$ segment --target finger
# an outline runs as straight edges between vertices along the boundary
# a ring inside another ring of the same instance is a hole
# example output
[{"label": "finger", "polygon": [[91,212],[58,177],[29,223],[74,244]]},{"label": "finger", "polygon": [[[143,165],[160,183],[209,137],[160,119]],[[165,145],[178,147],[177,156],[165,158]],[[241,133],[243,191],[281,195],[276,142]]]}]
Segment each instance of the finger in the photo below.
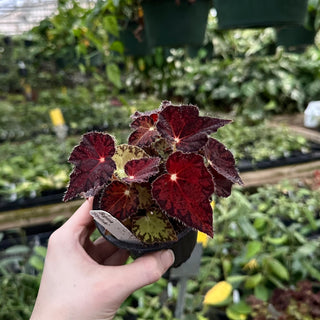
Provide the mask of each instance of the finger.
[{"label": "finger", "polygon": [[105,264],[104,263],[105,260],[112,255],[118,250],[118,248],[108,241],[102,237],[98,238],[93,244],[88,238],[86,242],[85,241],[84,247],[86,251],[92,259],[93,259],[100,264],[101,263]]},{"label": "finger", "polygon": [[111,255],[104,260],[103,264],[109,266],[116,266],[123,265],[127,260],[129,256],[129,252],[127,250],[123,249],[118,249]]},{"label": "finger", "polygon": [[84,229],[85,233],[86,236],[91,234],[95,228],[92,216],[89,213],[92,208],[93,201],[93,197],[91,197],[86,200],[77,210],[67,221],[64,225],[64,228],[71,229],[70,232],[75,232]]},{"label": "finger", "polygon": [[168,269],[172,265],[174,261],[174,255],[172,250],[165,250],[152,253],[141,257],[137,259],[132,263],[120,267],[121,277],[119,286],[119,290],[121,290],[123,295],[130,295],[134,291],[142,287],[152,283],[160,279],[160,278]]}]

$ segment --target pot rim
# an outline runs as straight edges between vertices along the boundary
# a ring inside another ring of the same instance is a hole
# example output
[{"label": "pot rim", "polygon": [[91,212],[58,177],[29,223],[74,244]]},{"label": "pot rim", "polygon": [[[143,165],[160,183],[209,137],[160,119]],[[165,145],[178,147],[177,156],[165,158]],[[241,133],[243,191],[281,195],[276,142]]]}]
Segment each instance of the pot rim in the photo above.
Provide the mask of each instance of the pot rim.
[{"label": "pot rim", "polygon": [[189,227],[187,227],[178,234],[178,239],[175,241],[171,241],[160,243],[151,244],[139,243],[133,243],[120,240],[119,240],[114,236],[111,234],[105,235],[106,230],[101,224],[96,221],[95,222],[96,226],[99,231],[104,238],[109,241],[113,244],[121,248],[124,248],[130,251],[133,250],[138,250],[145,253],[160,250],[169,248],[176,243],[181,239],[187,235],[190,231],[197,231]]}]

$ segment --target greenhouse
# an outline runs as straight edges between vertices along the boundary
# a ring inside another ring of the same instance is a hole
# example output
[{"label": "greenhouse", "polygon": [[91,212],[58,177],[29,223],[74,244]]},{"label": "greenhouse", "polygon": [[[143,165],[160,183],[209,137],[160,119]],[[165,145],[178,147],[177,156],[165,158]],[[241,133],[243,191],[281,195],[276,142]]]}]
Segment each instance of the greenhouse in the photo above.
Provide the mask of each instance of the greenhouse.
[{"label": "greenhouse", "polygon": [[74,319],[261,320],[320,320],[320,33],[320,0],[0,0],[0,320]]}]

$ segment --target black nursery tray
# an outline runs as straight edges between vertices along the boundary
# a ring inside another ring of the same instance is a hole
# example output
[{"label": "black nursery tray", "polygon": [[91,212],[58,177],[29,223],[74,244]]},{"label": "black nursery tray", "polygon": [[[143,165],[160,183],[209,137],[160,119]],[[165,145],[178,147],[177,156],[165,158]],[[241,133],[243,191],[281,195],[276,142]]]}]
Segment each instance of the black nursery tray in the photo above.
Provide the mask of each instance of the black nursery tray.
[{"label": "black nursery tray", "polygon": [[257,162],[252,162],[254,161],[248,159],[240,160],[237,165],[240,172],[244,172],[255,171],[261,169],[265,169],[278,167],[290,165],[299,164],[305,163],[313,161],[320,160],[320,144],[312,142],[310,144],[310,152],[304,153],[297,151],[293,152],[287,157],[283,157],[272,160],[265,160]]},{"label": "black nursery tray", "polygon": [[65,191],[65,189],[60,189],[58,190],[53,190],[47,191],[42,193],[42,195],[37,197],[31,198],[21,198],[11,202],[2,202],[0,198],[0,212],[8,211],[17,209],[33,207],[38,206],[51,204],[63,202],[62,201]]}]

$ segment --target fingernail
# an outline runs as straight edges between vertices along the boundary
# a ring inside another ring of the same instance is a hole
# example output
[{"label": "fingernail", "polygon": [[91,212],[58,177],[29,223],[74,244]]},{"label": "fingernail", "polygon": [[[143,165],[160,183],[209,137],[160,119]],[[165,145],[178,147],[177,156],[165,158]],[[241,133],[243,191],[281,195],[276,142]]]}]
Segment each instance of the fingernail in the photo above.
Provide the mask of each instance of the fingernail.
[{"label": "fingernail", "polygon": [[168,268],[169,267],[173,264],[175,259],[174,252],[170,249],[162,251],[161,256],[161,260],[164,266]]}]

